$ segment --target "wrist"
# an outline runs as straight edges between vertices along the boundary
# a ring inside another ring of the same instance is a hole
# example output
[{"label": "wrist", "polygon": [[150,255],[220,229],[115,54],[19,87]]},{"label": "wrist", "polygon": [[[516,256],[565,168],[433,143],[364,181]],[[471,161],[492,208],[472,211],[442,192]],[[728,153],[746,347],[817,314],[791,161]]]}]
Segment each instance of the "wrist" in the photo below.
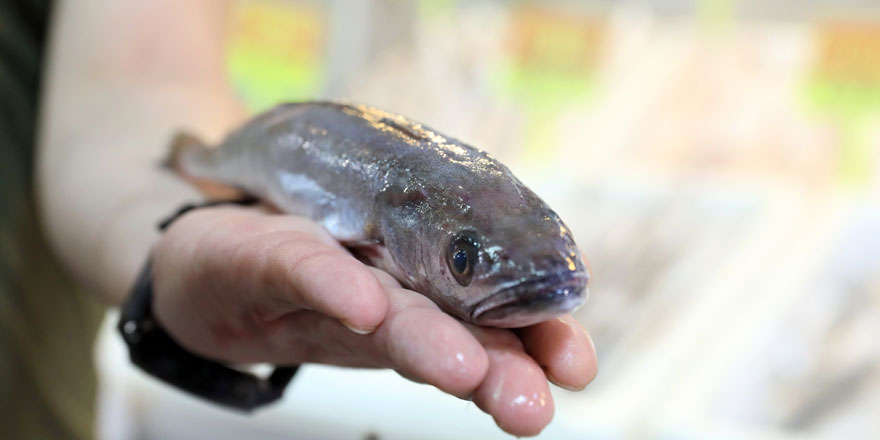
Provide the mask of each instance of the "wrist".
[{"label": "wrist", "polygon": [[[225,406],[248,411],[272,402],[280,398],[286,386],[296,372],[297,367],[278,367],[268,378],[260,378],[252,374],[239,371],[216,361],[205,358],[183,347],[166,330],[154,313],[154,307],[152,259],[148,259],[137,280],[131,294],[123,306],[118,328],[129,348],[132,362],[153,376],[197,396]],[[177,220],[201,208],[208,209],[221,204],[249,205],[255,203],[254,198],[236,201],[224,201],[185,205],[172,215],[159,223],[160,230],[164,230]]]}]

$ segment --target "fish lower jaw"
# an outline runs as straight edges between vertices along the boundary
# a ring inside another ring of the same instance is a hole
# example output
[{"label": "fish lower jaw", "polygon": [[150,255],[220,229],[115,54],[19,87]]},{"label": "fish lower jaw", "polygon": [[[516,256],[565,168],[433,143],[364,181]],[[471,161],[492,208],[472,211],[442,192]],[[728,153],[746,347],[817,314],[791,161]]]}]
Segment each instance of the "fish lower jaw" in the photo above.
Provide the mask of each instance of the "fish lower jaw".
[{"label": "fish lower jaw", "polygon": [[548,288],[528,289],[518,289],[513,295],[509,292],[502,291],[476,305],[471,314],[473,323],[485,326],[505,328],[514,328],[523,327],[552,319],[560,315],[571,312],[585,303],[587,296],[586,280],[575,279],[562,285],[555,285]]}]

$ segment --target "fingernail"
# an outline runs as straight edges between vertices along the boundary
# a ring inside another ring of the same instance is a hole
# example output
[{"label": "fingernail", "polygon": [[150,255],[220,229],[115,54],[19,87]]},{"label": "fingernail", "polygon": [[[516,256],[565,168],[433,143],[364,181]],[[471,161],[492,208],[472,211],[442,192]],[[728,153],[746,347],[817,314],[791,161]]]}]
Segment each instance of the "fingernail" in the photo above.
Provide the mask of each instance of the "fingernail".
[{"label": "fingernail", "polygon": [[582,391],[587,387],[581,387],[579,388],[562,385],[558,383],[554,382],[555,385],[559,386],[559,387],[572,392],[578,392]]},{"label": "fingernail", "polygon": [[579,387],[579,388],[566,385],[563,384],[547,371],[545,369],[545,374],[549,381],[555,385],[561,388],[565,389],[569,391],[576,392],[584,390],[587,386]]},{"label": "fingernail", "polygon": [[355,333],[360,335],[364,335],[372,333],[376,329],[374,328],[368,329],[364,329],[358,328],[352,325],[346,321],[342,320],[341,323],[347,328],[351,331]]}]

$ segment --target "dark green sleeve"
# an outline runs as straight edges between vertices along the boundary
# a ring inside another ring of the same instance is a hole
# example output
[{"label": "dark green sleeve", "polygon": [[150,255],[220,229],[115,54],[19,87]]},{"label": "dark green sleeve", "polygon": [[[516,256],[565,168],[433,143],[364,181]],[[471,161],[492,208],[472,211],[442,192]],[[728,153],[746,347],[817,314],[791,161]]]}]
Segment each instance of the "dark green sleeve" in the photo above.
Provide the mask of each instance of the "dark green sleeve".
[{"label": "dark green sleeve", "polygon": [[102,310],[89,296],[76,286],[51,255],[36,216],[34,194],[34,140],[44,47],[50,9],[49,2],[38,0],[0,0],[0,431],[0,437],[7,439],[82,439],[94,437],[95,375],[92,359],[93,342]]}]

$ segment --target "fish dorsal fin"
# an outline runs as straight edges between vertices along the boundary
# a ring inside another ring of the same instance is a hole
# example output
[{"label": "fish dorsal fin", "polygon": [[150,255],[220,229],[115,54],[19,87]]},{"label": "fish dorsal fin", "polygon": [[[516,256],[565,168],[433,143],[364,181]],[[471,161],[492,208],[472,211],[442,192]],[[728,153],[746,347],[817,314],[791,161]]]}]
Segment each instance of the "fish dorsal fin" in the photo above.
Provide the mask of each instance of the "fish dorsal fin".
[{"label": "fish dorsal fin", "polygon": [[390,118],[385,117],[380,119],[379,122],[388,127],[395,130],[402,135],[418,142],[422,142],[430,140],[430,138],[426,136],[424,130],[418,130],[410,124],[405,124]]}]

